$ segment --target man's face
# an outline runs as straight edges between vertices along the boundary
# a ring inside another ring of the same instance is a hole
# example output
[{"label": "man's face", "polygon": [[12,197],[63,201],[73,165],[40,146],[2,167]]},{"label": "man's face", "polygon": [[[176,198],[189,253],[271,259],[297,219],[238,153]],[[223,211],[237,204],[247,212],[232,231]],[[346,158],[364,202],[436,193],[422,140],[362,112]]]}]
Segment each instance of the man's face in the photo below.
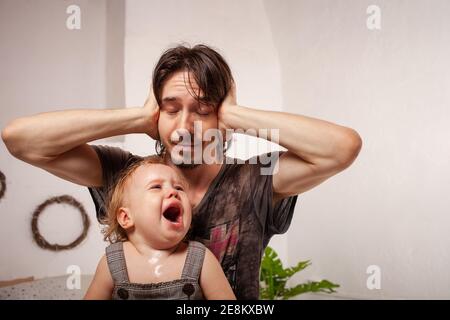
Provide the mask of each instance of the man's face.
[{"label": "man's face", "polygon": [[[193,167],[194,157],[202,157],[199,151],[203,151],[208,144],[213,143],[210,141],[203,141],[203,135],[209,129],[218,129],[218,124],[217,111],[213,106],[201,103],[199,103],[193,95],[202,97],[203,93],[199,88],[192,75],[190,77],[190,85],[187,71],[180,71],[173,74],[166,82],[163,88],[161,96],[160,114],[159,118],[158,127],[160,138],[168,153],[172,156],[172,160],[176,159],[180,160],[185,154],[190,154],[191,163],[184,163],[182,167]],[[194,131],[194,121],[197,127]],[[198,127],[201,123],[201,129]],[[189,135],[190,139],[186,139]]]}]

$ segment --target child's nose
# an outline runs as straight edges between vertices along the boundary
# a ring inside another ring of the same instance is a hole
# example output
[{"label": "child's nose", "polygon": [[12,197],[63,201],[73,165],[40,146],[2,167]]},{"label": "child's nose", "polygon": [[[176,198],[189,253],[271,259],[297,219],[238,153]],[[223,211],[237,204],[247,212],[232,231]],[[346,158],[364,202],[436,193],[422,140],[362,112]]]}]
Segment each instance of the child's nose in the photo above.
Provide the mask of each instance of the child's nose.
[{"label": "child's nose", "polygon": [[177,190],[174,188],[170,188],[168,196],[168,198],[174,197],[178,199],[179,197],[179,195],[178,190]]}]

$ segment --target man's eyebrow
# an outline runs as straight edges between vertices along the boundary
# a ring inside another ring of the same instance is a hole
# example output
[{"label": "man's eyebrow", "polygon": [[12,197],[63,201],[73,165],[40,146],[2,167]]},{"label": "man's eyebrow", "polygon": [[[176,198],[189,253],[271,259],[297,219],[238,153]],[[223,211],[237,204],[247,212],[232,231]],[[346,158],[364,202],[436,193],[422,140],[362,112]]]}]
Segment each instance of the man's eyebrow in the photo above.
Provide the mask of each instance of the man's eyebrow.
[{"label": "man's eyebrow", "polygon": [[[162,98],[162,102],[166,102],[179,101],[180,99],[179,97],[173,96],[169,96]],[[198,98],[200,99],[198,100],[203,101],[204,97],[205,96],[202,96]]]},{"label": "man's eyebrow", "polygon": [[176,101],[180,99],[178,97],[168,96],[169,97],[165,97],[161,100],[164,102]]}]

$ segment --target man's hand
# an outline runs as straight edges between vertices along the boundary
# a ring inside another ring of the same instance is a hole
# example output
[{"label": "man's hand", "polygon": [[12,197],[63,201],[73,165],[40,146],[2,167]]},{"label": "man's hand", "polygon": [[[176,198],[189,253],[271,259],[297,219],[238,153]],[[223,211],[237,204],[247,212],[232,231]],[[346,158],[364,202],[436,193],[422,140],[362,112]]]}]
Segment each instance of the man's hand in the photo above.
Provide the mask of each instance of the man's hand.
[{"label": "man's hand", "polygon": [[227,95],[222,103],[219,107],[218,112],[218,119],[219,129],[223,132],[221,133],[225,133],[226,129],[233,129],[233,127],[230,123],[229,118],[230,109],[238,107],[236,99],[236,87],[234,81],[233,81]]},{"label": "man's hand", "polygon": [[152,86],[150,86],[149,94],[147,99],[143,107],[144,115],[145,119],[143,131],[145,133],[155,140],[159,140],[158,125],[159,115],[160,109],[156,100],[155,96],[153,92]]}]

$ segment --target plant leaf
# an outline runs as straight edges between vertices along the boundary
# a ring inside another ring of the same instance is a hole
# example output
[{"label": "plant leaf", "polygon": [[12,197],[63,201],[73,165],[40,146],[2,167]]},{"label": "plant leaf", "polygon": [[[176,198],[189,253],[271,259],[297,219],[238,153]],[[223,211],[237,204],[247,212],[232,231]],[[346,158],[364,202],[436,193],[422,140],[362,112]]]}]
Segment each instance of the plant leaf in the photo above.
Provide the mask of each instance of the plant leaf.
[{"label": "plant leaf", "polygon": [[284,269],[282,263],[277,254],[272,248],[266,247],[261,263],[260,276],[260,299],[268,299],[272,300],[277,299],[288,299],[297,295],[309,292],[317,292],[332,293],[336,292],[334,289],[340,286],[327,280],[323,280],[319,282],[311,281],[296,286],[291,288],[286,288],[287,281],[295,274],[311,265],[310,260],[298,262],[296,266]]},{"label": "plant leaf", "polygon": [[327,280],[322,280],[319,282],[313,281],[309,281],[306,283],[300,284],[292,288],[285,290],[283,295],[283,299],[288,299],[297,295],[306,293],[307,292],[320,292],[330,294],[336,292],[336,288],[341,287],[337,284],[335,284]]}]

